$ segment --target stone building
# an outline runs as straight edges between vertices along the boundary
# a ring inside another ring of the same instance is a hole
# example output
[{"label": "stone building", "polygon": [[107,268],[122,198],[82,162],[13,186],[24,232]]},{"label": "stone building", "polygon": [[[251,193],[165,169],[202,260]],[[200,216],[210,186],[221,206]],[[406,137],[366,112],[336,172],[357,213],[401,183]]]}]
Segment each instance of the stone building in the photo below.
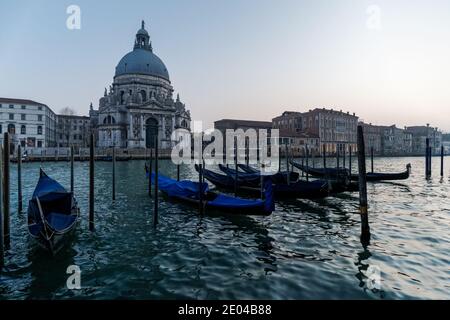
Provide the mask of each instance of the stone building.
[{"label": "stone building", "polygon": [[[0,133],[9,132],[12,152],[16,149],[16,146],[20,144],[23,149],[32,148],[47,148],[56,146],[55,125],[56,114],[45,104],[30,100],[10,98],[0,98]],[[0,138],[0,143],[3,143],[3,134]]]},{"label": "stone building", "polygon": [[133,50],[124,56],[117,65],[113,82],[109,89],[105,89],[104,96],[100,99],[98,111],[91,108],[90,114],[92,122],[96,127],[98,137],[97,146],[102,147],[109,147],[114,146],[124,148],[149,148],[154,147],[154,135],[158,132],[160,148],[171,148],[175,142],[170,140],[173,130],[181,128],[190,133],[191,119],[190,113],[177,95],[176,100],[172,99],[174,90],[171,83],[168,70],[160,58],[154,54],[149,35],[145,28],[144,21],[136,36]]},{"label": "stone building", "polygon": [[441,150],[442,142],[442,132],[440,132],[438,128],[430,127],[430,124],[425,126],[417,126],[407,127],[406,130],[412,137],[412,153],[415,155],[421,155],[425,154],[426,146],[426,139],[429,138],[430,140],[430,146],[432,147],[432,151],[434,155],[439,155]]},{"label": "stone building", "polygon": [[407,131],[405,129],[397,128],[396,125],[391,125],[393,126],[384,127],[382,141],[382,154],[386,156],[395,156],[410,155],[412,152],[412,135]]},{"label": "stone building", "polygon": [[355,114],[345,113],[341,111],[336,111],[332,109],[318,108],[303,113],[297,112],[285,112],[282,116],[272,119],[273,127],[282,130],[287,130],[298,133],[303,133],[313,137],[319,137],[320,151],[325,147],[327,153],[336,153],[339,147],[341,154],[346,150],[351,146],[356,151],[356,138],[358,118]]},{"label": "stone building", "polygon": [[363,131],[365,143],[365,151],[368,156],[370,154],[372,147],[375,155],[383,155],[384,153],[383,147],[384,143],[383,144],[384,130],[388,127],[384,126],[371,125],[373,124],[371,123],[368,124],[363,122],[358,123],[363,127]]},{"label": "stone building", "polygon": [[56,139],[58,147],[68,147],[73,146],[76,148],[84,148],[89,146],[89,137],[91,130],[90,122],[90,118],[85,116],[69,115],[57,115],[56,120]]}]

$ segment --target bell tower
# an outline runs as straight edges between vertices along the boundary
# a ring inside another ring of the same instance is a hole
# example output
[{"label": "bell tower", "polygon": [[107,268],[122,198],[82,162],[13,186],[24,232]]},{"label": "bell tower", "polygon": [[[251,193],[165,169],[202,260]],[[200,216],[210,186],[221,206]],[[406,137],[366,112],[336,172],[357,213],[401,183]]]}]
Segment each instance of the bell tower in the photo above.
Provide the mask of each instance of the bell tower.
[{"label": "bell tower", "polygon": [[148,33],[145,28],[145,23],[146,22],[142,21],[141,29],[137,31],[136,38],[134,48],[135,49],[142,49],[152,51],[152,46],[150,41],[150,37]]}]

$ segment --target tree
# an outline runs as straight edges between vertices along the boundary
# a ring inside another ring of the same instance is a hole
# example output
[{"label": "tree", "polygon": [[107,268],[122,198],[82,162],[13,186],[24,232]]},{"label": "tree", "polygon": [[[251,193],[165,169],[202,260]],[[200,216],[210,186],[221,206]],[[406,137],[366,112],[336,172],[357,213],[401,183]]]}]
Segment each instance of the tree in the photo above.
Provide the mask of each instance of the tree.
[{"label": "tree", "polygon": [[77,115],[76,111],[70,107],[66,107],[60,110],[60,112],[61,115],[68,115],[70,116]]}]

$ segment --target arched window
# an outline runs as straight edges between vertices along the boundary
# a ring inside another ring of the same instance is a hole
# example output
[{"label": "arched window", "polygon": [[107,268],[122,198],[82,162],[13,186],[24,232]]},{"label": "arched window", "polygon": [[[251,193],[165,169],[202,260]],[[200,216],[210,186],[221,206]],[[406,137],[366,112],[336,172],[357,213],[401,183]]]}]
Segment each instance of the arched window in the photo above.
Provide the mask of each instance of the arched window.
[{"label": "arched window", "polygon": [[114,124],[116,123],[115,118],[109,115],[104,119],[103,124]]},{"label": "arched window", "polygon": [[37,129],[37,133],[38,135],[42,135],[43,133],[43,131],[42,126],[38,126]]},{"label": "arched window", "polygon": [[188,124],[187,124],[186,120],[182,120],[181,125],[182,128],[188,128]]},{"label": "arched window", "polygon": [[23,125],[21,127],[21,134],[24,134],[22,135],[26,134],[26,127],[27,126]]},{"label": "arched window", "polygon": [[8,127],[8,133],[11,134],[15,134],[15,125],[13,124],[9,124]]},{"label": "arched window", "polygon": [[123,91],[121,91],[120,94],[120,104],[124,104],[124,96],[125,92]]},{"label": "arched window", "polygon": [[147,101],[147,94],[145,90],[141,90],[140,95],[141,93],[142,101],[145,102]]}]

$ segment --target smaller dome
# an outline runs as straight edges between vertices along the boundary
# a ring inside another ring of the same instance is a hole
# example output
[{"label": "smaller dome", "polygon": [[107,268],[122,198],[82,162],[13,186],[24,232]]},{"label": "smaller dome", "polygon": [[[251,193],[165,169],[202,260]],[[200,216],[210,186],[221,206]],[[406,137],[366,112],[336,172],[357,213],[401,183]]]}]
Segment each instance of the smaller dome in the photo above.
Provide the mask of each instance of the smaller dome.
[{"label": "smaller dome", "polygon": [[142,35],[149,36],[149,32],[148,34],[147,30],[143,29],[139,29],[141,30],[138,30],[137,35]]}]

